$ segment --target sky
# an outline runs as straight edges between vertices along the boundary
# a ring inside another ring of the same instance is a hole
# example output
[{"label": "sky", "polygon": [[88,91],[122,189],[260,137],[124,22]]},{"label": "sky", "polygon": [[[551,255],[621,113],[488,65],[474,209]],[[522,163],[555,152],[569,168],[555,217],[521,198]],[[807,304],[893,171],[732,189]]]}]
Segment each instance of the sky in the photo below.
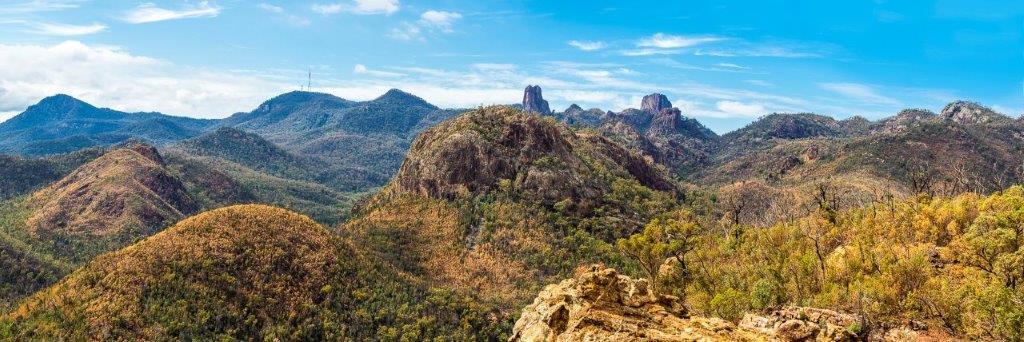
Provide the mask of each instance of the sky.
[{"label": "sky", "polygon": [[478,1],[474,0],[166,1],[0,0],[0,121],[13,116],[47,96],[62,92],[102,107],[126,111],[152,111],[203,118],[220,118],[253,108],[277,94],[305,87],[310,72],[312,89],[354,100],[369,100],[397,87],[444,108],[461,108],[520,102],[525,85],[538,84],[554,110],[561,110],[573,103],[615,111],[639,106],[643,94],[663,93],[686,114],[722,134],[773,112],[811,112],[841,118],[859,115],[873,120],[893,115],[903,108],[923,108],[938,111],[947,103],[959,99],[976,101],[1015,118],[1024,112],[1024,1],[935,0],[931,1]]}]

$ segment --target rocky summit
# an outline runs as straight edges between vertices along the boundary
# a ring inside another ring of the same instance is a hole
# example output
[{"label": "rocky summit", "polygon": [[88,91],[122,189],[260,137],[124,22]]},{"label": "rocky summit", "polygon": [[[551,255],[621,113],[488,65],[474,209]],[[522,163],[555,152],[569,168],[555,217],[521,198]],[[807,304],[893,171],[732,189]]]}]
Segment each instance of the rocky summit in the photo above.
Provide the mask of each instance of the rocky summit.
[{"label": "rocky summit", "polygon": [[525,88],[524,95],[522,103],[524,111],[542,114],[551,114],[548,102],[543,99],[541,86],[530,85]]},{"label": "rocky summit", "polygon": [[643,97],[641,105],[641,110],[651,113],[658,113],[664,109],[672,108],[672,104],[665,95],[658,93],[652,93],[654,94],[647,95]]}]

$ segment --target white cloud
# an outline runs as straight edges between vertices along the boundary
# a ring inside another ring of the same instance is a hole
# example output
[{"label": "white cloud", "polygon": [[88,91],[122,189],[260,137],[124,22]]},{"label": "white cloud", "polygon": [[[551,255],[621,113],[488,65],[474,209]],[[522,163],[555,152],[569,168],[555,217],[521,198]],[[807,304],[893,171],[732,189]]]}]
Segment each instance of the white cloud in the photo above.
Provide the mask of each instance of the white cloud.
[{"label": "white cloud", "polygon": [[718,101],[716,104],[716,108],[720,111],[727,113],[731,113],[747,117],[757,117],[766,114],[766,110],[763,105],[754,103],[745,103],[734,101]]},{"label": "white cloud", "polygon": [[391,29],[388,35],[388,37],[399,40],[411,41],[412,40],[418,40],[422,41],[424,40],[421,35],[422,29],[418,25],[411,23],[407,22],[403,22],[399,24],[399,26]]},{"label": "white cloud", "polygon": [[429,32],[452,33],[453,31],[452,26],[454,21],[462,18],[461,14],[454,12],[429,10],[421,14],[420,19],[415,22],[402,21],[398,26],[391,29],[387,36],[394,39],[408,41],[416,40],[421,42],[426,41],[424,34]]},{"label": "white cloud", "polygon": [[355,0],[345,3],[313,4],[310,8],[315,12],[324,15],[338,14],[343,12],[355,14],[366,15],[384,14],[389,15],[399,10],[401,3],[397,0]]},{"label": "white cloud", "polygon": [[266,11],[274,13],[282,13],[285,11],[282,7],[269,4],[265,3],[260,3],[256,6]]},{"label": "white cloud", "polygon": [[593,51],[600,50],[606,47],[606,43],[599,41],[586,41],[572,40],[566,43],[569,45],[577,48],[584,51]]},{"label": "white cloud", "polygon": [[743,66],[731,63],[717,63],[716,66],[725,68],[740,69],[745,70],[751,68]]},{"label": "white cloud", "polygon": [[44,35],[63,36],[76,36],[94,34],[107,30],[106,24],[94,23],[87,25],[77,25],[57,23],[32,22],[25,24],[33,28],[31,32]]},{"label": "white cloud", "polygon": [[670,35],[662,33],[657,33],[652,36],[640,39],[637,43],[637,47],[667,49],[674,49],[694,46],[706,43],[724,40],[724,38],[713,36],[688,36]]},{"label": "white cloud", "polygon": [[452,32],[452,25],[454,21],[462,18],[462,14],[455,12],[439,11],[433,10],[429,10],[421,14],[420,21],[421,25],[428,27],[435,28],[443,32],[449,33]]},{"label": "white cloud", "polygon": [[814,58],[821,57],[822,53],[816,52],[801,51],[785,46],[779,46],[766,45],[762,46],[739,46],[730,48],[698,49],[693,55],[702,56],[729,57],[766,57],[789,58]]},{"label": "white cloud", "polygon": [[137,24],[189,18],[217,17],[222,9],[218,7],[210,5],[208,1],[202,1],[195,5],[188,5],[176,10],[161,8],[152,3],[145,3],[132,10],[128,11],[121,19],[127,22]]},{"label": "white cloud", "polygon": [[401,77],[406,75],[401,73],[400,73],[368,69],[365,65],[361,64],[356,64],[353,69],[353,73],[357,74],[366,75],[370,75],[380,77]]},{"label": "white cloud", "polygon": [[0,14],[19,14],[41,12],[58,11],[70,9],[79,7],[80,0],[33,0],[31,1],[25,1],[14,3],[6,3],[2,6],[0,6]]},{"label": "white cloud", "polygon": [[287,11],[282,7],[266,3],[258,3],[257,7],[267,12],[271,13],[276,14],[279,19],[291,25],[296,26],[307,26],[311,24],[311,21],[309,19],[292,14]]},{"label": "white cloud", "polygon": [[0,112],[19,112],[43,98],[59,93],[65,93],[96,105],[127,111],[158,111],[170,114],[212,118],[223,117],[238,111],[248,111],[272,96],[294,87],[271,79],[235,72],[225,72],[179,66],[153,58],[135,55],[116,47],[87,45],[76,41],[67,41],[51,46],[0,44],[0,88]]},{"label": "white cloud", "polygon": [[766,81],[753,79],[751,80],[746,80],[744,81],[745,83],[757,86],[764,87],[773,87],[774,85],[775,84]]},{"label": "white cloud", "polygon": [[863,84],[853,83],[820,83],[819,87],[865,104],[884,105],[899,105],[900,102],[892,98],[880,94],[871,86]]}]

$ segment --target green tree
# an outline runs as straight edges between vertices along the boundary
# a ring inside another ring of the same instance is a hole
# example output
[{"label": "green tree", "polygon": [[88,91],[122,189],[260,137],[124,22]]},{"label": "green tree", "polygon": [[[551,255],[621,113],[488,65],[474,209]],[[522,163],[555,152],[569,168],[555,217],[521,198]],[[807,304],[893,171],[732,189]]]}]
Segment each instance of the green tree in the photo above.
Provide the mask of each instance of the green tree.
[{"label": "green tree", "polygon": [[701,228],[688,210],[682,209],[673,212],[663,217],[655,218],[646,225],[643,232],[618,240],[617,245],[621,252],[636,261],[644,272],[648,275],[653,291],[658,293],[659,275],[659,269],[666,259],[672,258],[679,263],[684,285],[689,273],[685,256],[696,247],[696,239],[700,236]]}]

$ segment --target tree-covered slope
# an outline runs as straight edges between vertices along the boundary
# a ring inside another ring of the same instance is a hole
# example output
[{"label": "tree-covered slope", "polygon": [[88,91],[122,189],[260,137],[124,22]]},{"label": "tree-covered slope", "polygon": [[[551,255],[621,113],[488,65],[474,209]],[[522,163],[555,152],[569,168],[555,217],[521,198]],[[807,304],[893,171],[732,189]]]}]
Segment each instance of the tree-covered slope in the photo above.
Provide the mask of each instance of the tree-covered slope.
[{"label": "tree-covered slope", "polygon": [[676,188],[663,168],[595,133],[577,132],[553,120],[507,107],[488,107],[475,110],[426,130],[416,141],[396,177],[379,195],[365,203],[340,231],[371,254],[413,277],[436,287],[452,289],[496,310],[498,319],[506,323],[546,280],[561,277],[581,263],[600,261],[615,263],[621,258],[610,245],[616,238],[635,233],[653,215],[677,204]]}]

